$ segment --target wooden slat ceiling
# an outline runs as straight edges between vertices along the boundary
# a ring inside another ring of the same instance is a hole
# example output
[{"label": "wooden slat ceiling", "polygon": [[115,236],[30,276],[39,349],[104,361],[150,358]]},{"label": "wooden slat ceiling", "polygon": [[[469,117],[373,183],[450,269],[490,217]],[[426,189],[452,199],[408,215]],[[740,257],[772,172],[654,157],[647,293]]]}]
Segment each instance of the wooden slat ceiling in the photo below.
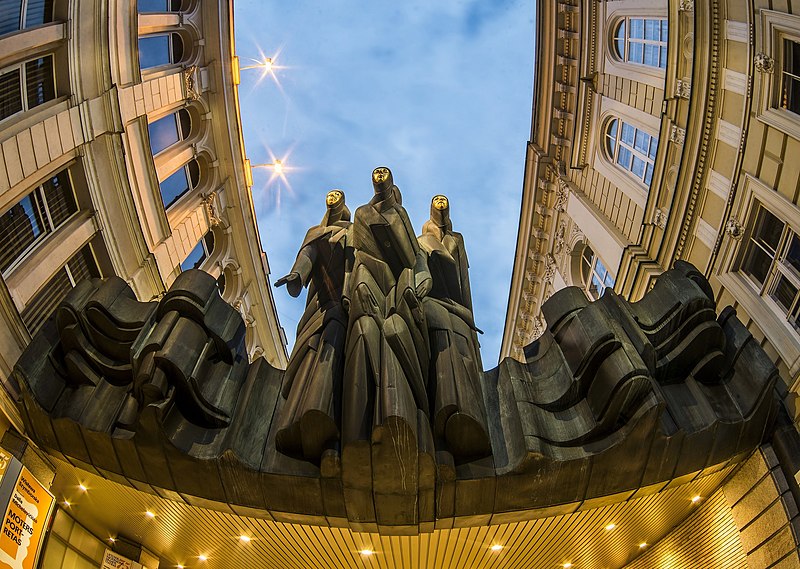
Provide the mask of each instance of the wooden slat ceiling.
[{"label": "wooden slat ceiling", "polygon": [[[559,568],[570,562],[574,569],[620,568],[639,557],[690,514],[711,505],[713,492],[730,472],[729,468],[690,483],[637,499],[571,514],[514,523],[444,530],[412,537],[356,533],[344,528],[289,524],[222,513],[161,498],[94,476],[58,460],[58,470],[53,490],[59,500],[70,500],[69,513],[97,537],[104,539],[121,535],[139,543],[162,558],[161,568],[173,568],[180,564],[188,568],[219,569],[242,568],[367,568],[371,569],[422,568],[484,569],[533,567],[540,568]],[[697,524],[692,532],[717,532],[717,521],[725,518],[711,515],[711,524]],[[362,555],[358,552],[368,548],[375,551],[371,556]],[[697,495],[705,498],[694,505],[691,498]],[[251,537],[249,543],[239,540],[240,535]],[[156,514],[151,520],[144,513],[148,510]],[[89,488],[85,493],[77,487],[81,483]],[[493,551],[491,545],[501,545],[502,549]],[[604,529],[610,524],[616,525],[612,530]]]}]

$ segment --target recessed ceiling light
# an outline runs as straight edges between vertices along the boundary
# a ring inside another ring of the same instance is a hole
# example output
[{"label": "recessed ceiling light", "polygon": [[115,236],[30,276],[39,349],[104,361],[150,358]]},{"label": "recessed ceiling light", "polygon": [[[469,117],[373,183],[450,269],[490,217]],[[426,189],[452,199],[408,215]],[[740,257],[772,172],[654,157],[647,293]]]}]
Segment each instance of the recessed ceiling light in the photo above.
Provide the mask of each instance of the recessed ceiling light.
[{"label": "recessed ceiling light", "polygon": [[499,544],[495,544],[490,547],[490,549],[493,551],[499,551],[503,549],[503,546]]},{"label": "recessed ceiling light", "polygon": [[360,555],[369,556],[375,553],[374,552],[372,549],[368,548],[365,548],[359,551]]},{"label": "recessed ceiling light", "polygon": [[88,488],[82,483],[78,486],[80,490],[84,492],[87,491]]},{"label": "recessed ceiling light", "polygon": [[248,536],[243,534],[241,535],[240,535],[238,539],[242,542],[247,543],[251,541],[251,538]]},{"label": "recessed ceiling light", "polygon": [[152,513],[154,512],[148,510],[148,511],[145,512],[145,514],[148,518],[152,519],[155,517],[155,513]]},{"label": "recessed ceiling light", "polygon": [[647,547],[648,544],[645,542],[643,542],[639,544],[639,548],[643,548]]},{"label": "recessed ceiling light", "polygon": [[566,569],[568,569],[572,567],[573,566],[572,563],[568,562],[562,565]]},{"label": "recessed ceiling light", "polygon": [[67,500],[66,499],[63,501],[63,505],[66,507],[70,507],[71,505],[71,503]]},{"label": "recessed ceiling light", "polygon": [[202,554],[198,556],[198,559],[201,561],[206,561],[208,559],[206,555]]},{"label": "recessed ceiling light", "polygon": [[616,525],[613,523],[611,523],[605,526],[605,530],[608,531],[615,529]]},{"label": "recessed ceiling light", "polygon": [[109,537],[109,542],[114,543],[115,543],[116,539],[113,537]]},{"label": "recessed ceiling light", "polygon": [[178,569],[184,569],[184,566],[181,564],[179,564],[175,567]]},{"label": "recessed ceiling light", "polygon": [[700,501],[702,499],[701,496],[697,495],[691,499],[692,504],[693,503],[696,503]]}]

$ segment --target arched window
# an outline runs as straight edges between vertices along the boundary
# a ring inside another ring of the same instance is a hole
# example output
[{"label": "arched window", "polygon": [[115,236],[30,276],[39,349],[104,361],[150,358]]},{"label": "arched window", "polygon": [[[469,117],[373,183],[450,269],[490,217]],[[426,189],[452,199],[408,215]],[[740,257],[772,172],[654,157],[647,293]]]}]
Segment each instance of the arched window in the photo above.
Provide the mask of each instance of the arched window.
[{"label": "arched window", "polygon": [[597,256],[589,245],[585,244],[582,251],[580,269],[582,286],[587,295],[592,299],[595,300],[601,297],[607,288],[613,288],[614,284],[614,279],[599,257]]},{"label": "arched window", "polygon": [[149,135],[152,154],[155,155],[174,144],[189,137],[191,130],[191,120],[190,113],[185,109],[180,109],[179,111],[161,118],[148,124]]},{"label": "arched window", "polygon": [[172,32],[139,37],[139,63],[142,70],[180,62],[183,58],[184,48],[183,41],[180,34]]},{"label": "arched window", "polygon": [[606,151],[610,160],[631,173],[649,187],[651,183],[658,144],[658,138],[618,119],[614,118],[608,122],[605,134],[606,138]]},{"label": "arched window", "polygon": [[666,68],[668,27],[667,19],[657,18],[625,18],[619,22],[615,29],[613,45],[618,58],[623,61],[662,69]]},{"label": "arched window", "polygon": [[197,160],[193,159],[169,176],[160,183],[160,190],[165,210],[175,203],[185,194],[199,185],[200,179],[200,167]]}]

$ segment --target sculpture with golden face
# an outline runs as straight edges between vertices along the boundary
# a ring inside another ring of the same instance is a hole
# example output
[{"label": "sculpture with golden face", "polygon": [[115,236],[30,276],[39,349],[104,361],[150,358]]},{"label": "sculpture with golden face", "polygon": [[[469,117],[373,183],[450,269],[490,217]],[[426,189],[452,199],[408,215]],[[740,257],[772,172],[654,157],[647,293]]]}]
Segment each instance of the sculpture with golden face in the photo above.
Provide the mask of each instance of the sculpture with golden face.
[{"label": "sculpture with golden face", "polygon": [[449,205],[448,198],[443,195],[437,195],[432,198],[432,205],[435,209],[439,210],[443,210],[447,209]]},{"label": "sculpture with golden face", "polygon": [[333,189],[327,193],[326,198],[326,204],[329,206],[333,206],[342,200],[344,195],[342,191],[337,189]]}]

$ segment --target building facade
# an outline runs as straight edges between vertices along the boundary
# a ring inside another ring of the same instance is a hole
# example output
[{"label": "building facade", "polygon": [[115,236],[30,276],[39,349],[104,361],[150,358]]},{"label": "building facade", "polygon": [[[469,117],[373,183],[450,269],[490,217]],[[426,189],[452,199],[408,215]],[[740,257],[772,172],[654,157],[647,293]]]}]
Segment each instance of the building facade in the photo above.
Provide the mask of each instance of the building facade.
[{"label": "building facade", "polygon": [[0,107],[0,231],[3,241],[0,343],[0,377],[4,381],[3,408],[15,426],[20,426],[6,394],[16,392],[7,379],[17,356],[79,278],[118,275],[127,281],[141,301],[161,296],[182,270],[198,266],[217,278],[222,297],[238,309],[247,323],[247,344],[251,359],[262,355],[278,368],[286,363],[285,339],[280,328],[268,280],[269,265],[260,245],[251,193],[249,163],[245,158],[237,96],[238,64],[233,52],[231,5],[188,0],[136,3],[47,1],[21,1],[4,4],[0,34]]},{"label": "building facade", "polygon": [[[634,302],[640,298],[678,258],[692,263],[710,280],[720,308],[731,305],[780,370],[779,395],[783,402],[783,422],[797,428],[800,381],[800,275],[798,262],[800,219],[800,113],[798,73],[800,58],[800,6],[792,2],[660,0],[559,1],[537,3],[537,46],[531,138],[527,150],[521,219],[501,356],[525,360],[524,347],[541,335],[547,326],[540,308],[553,293],[569,285],[581,287],[592,301],[611,290]],[[797,566],[797,531],[787,529],[798,510],[785,505],[780,522],[767,523],[758,509],[775,506],[779,492],[745,516],[733,514],[744,537],[741,544],[751,566]],[[795,453],[778,453],[784,492],[797,495],[798,460]],[[747,492],[725,494],[734,512]]]}]

